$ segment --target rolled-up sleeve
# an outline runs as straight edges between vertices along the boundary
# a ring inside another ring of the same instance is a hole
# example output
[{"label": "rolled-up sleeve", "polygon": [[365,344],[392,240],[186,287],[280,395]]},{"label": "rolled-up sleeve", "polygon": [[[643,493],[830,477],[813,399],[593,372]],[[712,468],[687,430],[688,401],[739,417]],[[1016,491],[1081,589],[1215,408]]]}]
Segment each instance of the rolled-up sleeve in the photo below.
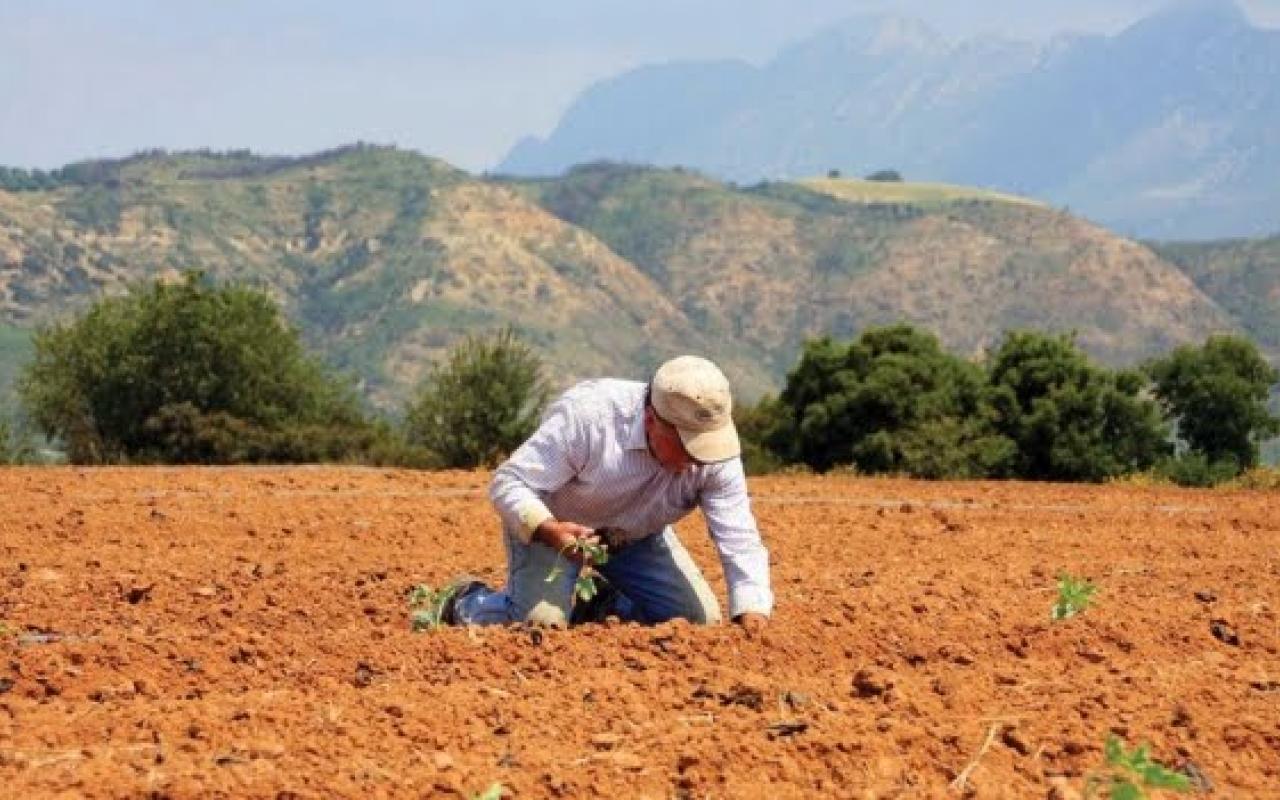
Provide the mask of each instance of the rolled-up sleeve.
[{"label": "rolled-up sleeve", "polygon": [[741,460],[736,459],[716,466],[701,494],[701,506],[722,564],[728,589],[729,609],[731,618],[746,613],[771,614],[774,600],[770,582],[769,552],[763,542],[751,507]]},{"label": "rolled-up sleeve", "polygon": [[564,485],[581,470],[587,456],[589,443],[578,412],[571,398],[563,397],[548,409],[535,433],[518,448],[496,471],[490,485],[489,493],[491,501],[506,526],[527,543],[534,530],[553,515],[544,502],[546,495]]}]

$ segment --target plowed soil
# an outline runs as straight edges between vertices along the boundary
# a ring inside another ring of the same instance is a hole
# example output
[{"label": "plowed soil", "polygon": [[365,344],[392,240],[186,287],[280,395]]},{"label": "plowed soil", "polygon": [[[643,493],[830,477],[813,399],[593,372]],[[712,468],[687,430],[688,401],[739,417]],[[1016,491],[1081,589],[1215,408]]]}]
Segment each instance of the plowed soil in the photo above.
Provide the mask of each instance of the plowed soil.
[{"label": "plowed soil", "polygon": [[[544,632],[515,627],[411,633],[404,595],[416,582],[438,583],[464,570],[501,583],[503,559],[483,473],[438,474],[345,468],[80,470],[0,469],[0,795],[17,798],[61,796],[284,797],[475,796],[498,782],[513,797],[1073,797],[1104,760],[1102,746],[1111,733],[1191,775],[1198,789],[1222,797],[1280,797],[1280,494],[1259,492],[786,477],[752,480],[755,508],[773,555],[778,611],[765,633],[751,637],[737,627],[605,625]],[[1059,571],[1091,578],[1100,588],[1093,605],[1076,618],[1050,622]],[[723,581],[700,518],[693,517],[679,531],[723,598]]]}]

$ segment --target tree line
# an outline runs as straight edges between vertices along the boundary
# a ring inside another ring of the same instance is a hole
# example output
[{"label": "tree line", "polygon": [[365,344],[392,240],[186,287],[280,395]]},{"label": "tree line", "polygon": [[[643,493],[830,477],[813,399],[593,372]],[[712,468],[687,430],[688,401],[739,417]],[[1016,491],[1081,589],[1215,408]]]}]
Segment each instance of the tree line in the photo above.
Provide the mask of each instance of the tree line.
[{"label": "tree line", "polygon": [[780,394],[742,412],[741,425],[753,447],[748,455],[758,471],[797,463],[820,472],[844,465],[866,473],[892,473],[928,478],[1003,478],[1097,482],[1145,471],[1184,485],[1209,485],[1226,481],[1259,464],[1259,443],[1280,432],[1280,420],[1267,411],[1269,393],[1280,377],[1248,339],[1232,335],[1213,335],[1201,345],[1185,345],[1132,369],[1113,370],[1093,362],[1069,335],[1015,330],[980,361],[967,361],[944,351],[933,335],[904,324],[868,329],[852,342],[835,342],[828,338],[809,341]]},{"label": "tree line", "polygon": [[[344,462],[435,468],[467,468],[497,464],[531,432],[552,393],[541,360],[512,328],[465,339],[431,370],[393,422],[365,408],[351,379],[334,372],[304,351],[300,338],[267,295],[244,286],[215,284],[195,271],[178,282],[139,284],[122,297],[100,300],[75,321],[39,329],[34,338],[34,356],[18,380],[18,394],[26,421],[79,464],[170,463],[194,464]],[[1257,465],[1260,441],[1280,433],[1280,420],[1267,412],[1268,393],[1280,377],[1246,338],[1211,336],[1203,345],[1180,347],[1135,369],[1113,370],[1095,363],[1066,335],[1012,331],[985,358],[971,362],[949,353],[927,332],[901,324],[867,329],[851,342],[821,338],[807,342],[781,393],[736,411],[749,472],[797,466],[821,472],[838,468],[930,478],[1017,478],[1038,480],[1097,481],[1152,471],[1178,483],[1209,486]],[[30,457],[31,447],[7,425],[0,423],[0,462]]]}]

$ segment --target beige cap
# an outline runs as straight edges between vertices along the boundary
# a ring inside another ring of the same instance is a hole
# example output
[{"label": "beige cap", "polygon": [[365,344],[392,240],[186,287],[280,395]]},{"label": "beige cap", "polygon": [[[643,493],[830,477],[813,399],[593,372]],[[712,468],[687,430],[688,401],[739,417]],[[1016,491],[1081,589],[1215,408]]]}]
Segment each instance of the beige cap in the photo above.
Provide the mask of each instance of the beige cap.
[{"label": "beige cap", "polygon": [[740,455],[740,443],[732,418],[732,400],[728,380],[714,363],[698,356],[686,355],[669,360],[658,368],[652,381],[650,398],[656,414],[676,428],[687,452],[701,463],[713,463],[733,459]]}]

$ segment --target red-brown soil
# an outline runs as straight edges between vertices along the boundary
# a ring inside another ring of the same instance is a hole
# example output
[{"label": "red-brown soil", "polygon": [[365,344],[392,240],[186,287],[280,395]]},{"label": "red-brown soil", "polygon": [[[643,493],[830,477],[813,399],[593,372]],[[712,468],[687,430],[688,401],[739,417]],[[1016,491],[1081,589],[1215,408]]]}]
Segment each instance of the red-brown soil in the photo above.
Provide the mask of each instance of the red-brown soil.
[{"label": "red-brown soil", "polygon": [[[1194,772],[1220,797],[1280,797],[1280,494],[1255,492],[791,477],[752,480],[756,511],[773,553],[778,612],[762,636],[722,627],[604,625],[536,633],[517,627],[411,633],[405,590],[467,571],[498,580],[504,563],[482,473],[429,474],[371,469],[36,469],[0,469],[0,793],[13,798],[60,796],[290,797],[474,796],[498,782],[514,797],[1073,797],[1102,758],[1108,732],[1151,745],[1154,758]],[[1060,570],[1091,578],[1101,587],[1093,608],[1063,623],[1049,620]],[[723,584],[701,521],[691,517],[679,530],[723,598]]]}]

